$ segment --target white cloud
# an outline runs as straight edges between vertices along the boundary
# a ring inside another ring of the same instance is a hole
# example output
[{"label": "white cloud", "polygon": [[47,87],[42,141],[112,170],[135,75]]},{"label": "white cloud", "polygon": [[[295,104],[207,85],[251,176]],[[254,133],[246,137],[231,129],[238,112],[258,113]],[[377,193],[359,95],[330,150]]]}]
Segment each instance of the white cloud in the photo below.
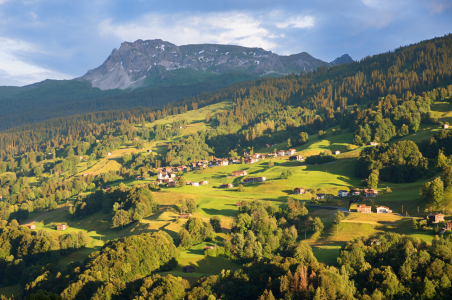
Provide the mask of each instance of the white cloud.
[{"label": "white cloud", "polygon": [[99,34],[104,37],[115,36],[123,41],[133,41],[137,39],[153,39],[160,38],[179,45],[201,43],[235,44],[248,47],[260,47],[271,51],[278,45],[276,39],[285,36],[281,31],[288,27],[299,28],[305,28],[314,26],[314,18],[309,16],[292,16],[287,18],[282,14],[268,14],[261,16],[256,16],[249,13],[231,11],[223,13],[200,13],[196,15],[178,14],[172,15],[148,14],[136,21],[124,24],[118,24],[110,19],[105,20],[98,25]]},{"label": "white cloud", "polygon": [[65,79],[74,77],[62,73],[53,71],[24,61],[17,56],[29,53],[43,53],[34,45],[23,41],[4,38],[0,38],[0,85],[4,86],[7,85],[12,85],[21,86],[44,80],[45,79]]}]

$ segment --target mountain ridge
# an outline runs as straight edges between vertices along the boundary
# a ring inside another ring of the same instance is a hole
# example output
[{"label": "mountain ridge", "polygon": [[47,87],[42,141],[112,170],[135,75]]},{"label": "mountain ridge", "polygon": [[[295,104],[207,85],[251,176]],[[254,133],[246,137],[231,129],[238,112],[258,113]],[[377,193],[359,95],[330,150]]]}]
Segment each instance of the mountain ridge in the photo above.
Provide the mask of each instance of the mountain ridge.
[{"label": "mountain ridge", "polygon": [[150,40],[143,40],[139,39],[134,42],[123,42],[118,49],[114,49],[102,65],[94,69],[89,70],[86,74],[75,79],[91,81],[93,87],[97,87],[102,90],[113,89],[130,89],[157,84],[161,81],[165,81],[172,76],[184,76],[186,81],[197,81],[206,76],[213,76],[230,72],[241,72],[258,77],[274,74],[279,75],[286,75],[292,72],[296,73],[313,71],[320,66],[328,67],[340,64],[353,62],[350,56],[346,54],[329,63],[316,58],[305,52],[284,56],[256,47],[252,48],[232,45],[210,44],[192,44],[179,46],[160,39]]}]

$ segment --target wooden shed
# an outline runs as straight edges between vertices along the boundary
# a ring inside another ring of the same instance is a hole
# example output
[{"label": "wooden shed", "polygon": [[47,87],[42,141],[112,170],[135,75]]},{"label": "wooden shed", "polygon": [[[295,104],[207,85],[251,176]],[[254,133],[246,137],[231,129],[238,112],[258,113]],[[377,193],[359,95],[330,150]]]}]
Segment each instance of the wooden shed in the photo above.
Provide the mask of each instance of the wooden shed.
[{"label": "wooden shed", "polygon": [[188,265],[183,267],[183,272],[188,273],[195,273],[195,267],[191,265]]},{"label": "wooden shed", "polygon": [[56,226],[56,229],[59,230],[64,230],[62,231],[66,230],[67,226],[68,225],[63,224],[60,224]]}]

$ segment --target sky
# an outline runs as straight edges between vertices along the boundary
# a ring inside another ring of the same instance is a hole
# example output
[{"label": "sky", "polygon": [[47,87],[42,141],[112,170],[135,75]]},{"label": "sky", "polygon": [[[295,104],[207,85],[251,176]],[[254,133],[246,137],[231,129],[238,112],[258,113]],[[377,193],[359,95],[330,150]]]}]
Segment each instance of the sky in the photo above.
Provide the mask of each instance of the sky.
[{"label": "sky", "polygon": [[293,0],[194,0],[190,1],[184,0],[130,0],[126,1],[104,0],[0,0],[0,86],[21,86],[49,79],[70,79],[78,77],[102,64],[114,48],[119,48],[123,41],[133,42],[138,39],[161,39],[178,45],[208,43],[229,44],[262,48],[281,55],[287,55],[306,52],[319,59],[329,62],[346,53],[356,60],[436,37],[452,33],[452,0],[319,0],[315,1]]}]

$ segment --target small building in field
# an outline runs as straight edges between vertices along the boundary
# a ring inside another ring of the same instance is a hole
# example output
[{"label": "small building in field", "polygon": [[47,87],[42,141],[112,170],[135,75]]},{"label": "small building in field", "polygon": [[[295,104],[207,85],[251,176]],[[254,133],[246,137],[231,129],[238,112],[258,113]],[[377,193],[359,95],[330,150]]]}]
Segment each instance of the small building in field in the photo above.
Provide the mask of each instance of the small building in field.
[{"label": "small building in field", "polygon": [[296,153],[296,149],[289,149],[287,153],[289,155],[294,155]]},{"label": "small building in field", "polygon": [[266,177],[249,177],[244,179],[243,178],[243,183],[247,183],[262,182],[266,181]]},{"label": "small building in field", "polygon": [[108,151],[107,156],[111,156],[112,155],[110,151],[109,153]]},{"label": "small building in field", "polygon": [[167,183],[167,187],[175,187],[176,185],[176,181],[172,180]]},{"label": "small building in field", "polygon": [[188,273],[195,273],[195,267],[191,265],[188,265],[183,267],[183,272]]},{"label": "small building in field", "polygon": [[232,188],[235,186],[231,183],[227,183],[229,184],[222,184],[217,187],[219,188]]},{"label": "small building in field", "polygon": [[199,185],[207,185],[210,183],[208,181],[204,180],[202,181],[201,182],[200,180]]},{"label": "small building in field", "polygon": [[147,151],[148,153],[152,153],[153,150],[149,149]]},{"label": "small building in field", "polygon": [[337,151],[333,151],[333,155],[339,155],[340,153],[340,151],[336,150]]},{"label": "small building in field", "polygon": [[203,248],[203,250],[214,249],[216,248],[213,246],[207,246]]},{"label": "small building in field", "polygon": [[245,170],[236,170],[238,171],[233,171],[232,174],[232,176],[236,177],[241,176],[245,176],[247,175],[247,171]]},{"label": "small building in field", "polygon": [[183,213],[179,215],[179,218],[183,219],[187,219],[193,216],[192,215],[191,213]]},{"label": "small building in field", "polygon": [[199,186],[199,182],[192,182],[191,185],[194,186]]},{"label": "small building in field", "polygon": [[110,186],[106,186],[103,188],[107,191],[111,190],[111,187]]},{"label": "small building in field", "polygon": [[349,195],[354,196],[359,196],[360,195],[360,191],[358,190],[351,190],[349,193]]},{"label": "small building in field", "polygon": [[239,207],[241,206],[242,202],[240,201],[241,202],[236,202],[236,206]]},{"label": "small building in field", "polygon": [[27,224],[26,226],[31,230],[35,230],[36,229],[36,225],[32,224]]},{"label": "small building in field", "polygon": [[324,199],[325,198],[325,194],[316,194],[316,199]]},{"label": "small building in field", "polygon": [[380,143],[374,142],[369,142],[368,145],[375,146],[376,146]]},{"label": "small building in field", "polygon": [[391,211],[388,207],[384,206],[381,206],[377,207],[377,213],[392,213],[392,209]]},{"label": "small building in field", "polygon": [[285,156],[286,155],[286,151],[284,150],[279,150],[277,153],[278,156]]},{"label": "small building in field", "polygon": [[294,155],[289,157],[289,161],[299,161],[303,160],[303,156],[301,155]]},{"label": "small building in field", "polygon": [[62,224],[58,224],[60,225],[56,225],[56,229],[59,230],[64,230],[62,231],[66,230],[67,226],[68,225]]},{"label": "small building in field", "polygon": [[447,124],[443,124],[442,127],[444,129],[448,129],[449,127],[449,125]]},{"label": "small building in field", "polygon": [[338,195],[340,197],[347,197],[349,195],[347,190],[339,190]]},{"label": "small building in field", "polygon": [[444,214],[439,213],[435,213],[433,214],[429,214],[427,217],[428,221],[432,223],[436,223],[443,222],[444,220]]},{"label": "small building in field", "polygon": [[371,213],[371,206],[367,206],[364,204],[361,204],[357,205],[357,211],[361,213]]},{"label": "small building in field", "polygon": [[294,194],[305,194],[305,189],[303,188],[298,187],[294,189]]}]

